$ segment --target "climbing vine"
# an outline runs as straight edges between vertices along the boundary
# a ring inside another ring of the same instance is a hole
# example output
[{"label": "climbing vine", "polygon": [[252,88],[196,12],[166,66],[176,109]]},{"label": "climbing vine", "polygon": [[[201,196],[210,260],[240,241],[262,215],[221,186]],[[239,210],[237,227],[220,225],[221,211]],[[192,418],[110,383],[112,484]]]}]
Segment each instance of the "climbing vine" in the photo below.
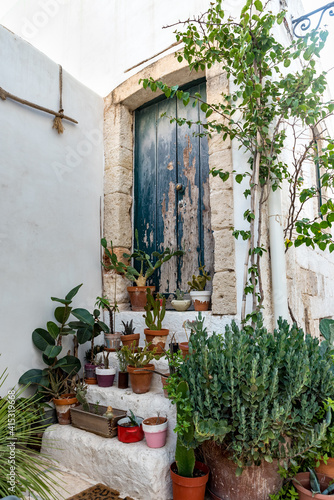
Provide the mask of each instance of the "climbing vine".
[{"label": "climbing vine", "polygon": [[[201,126],[198,136],[222,134],[224,141],[228,138],[237,141],[240,149],[247,155],[248,167],[242,172],[233,171],[235,181],[245,187],[243,194],[249,201],[249,208],[242,214],[250,227],[246,230],[231,228],[236,239],[241,238],[247,242],[247,252],[245,264],[242,320],[254,319],[262,307],[264,297],[261,270],[261,258],[268,249],[263,242],[263,212],[270,190],[282,189],[287,182],[290,204],[284,233],[286,250],[293,246],[297,247],[304,244],[316,248],[334,250],[333,236],[330,231],[334,220],[334,204],[328,193],[334,185],[334,141],[327,136],[325,121],[334,111],[333,101],[326,102],[324,98],[326,87],[326,74],[317,72],[316,61],[326,41],[327,32],[314,32],[285,46],[274,37],[275,28],[285,22],[285,10],[276,14],[270,11],[270,0],[264,6],[260,0],[247,0],[237,21],[230,17],[226,19],[221,0],[216,0],[207,12],[182,23],[183,31],[176,30],[176,39],[183,42],[185,48],[176,54],[179,62],[186,60],[191,70],[198,71],[217,65],[225,72],[230,83],[230,93],[221,92],[221,102],[207,103],[199,93],[192,95],[176,86],[168,86],[162,82],[149,78],[142,81],[143,86],[154,91],[160,89],[168,99],[176,96],[186,105],[200,106],[206,117],[205,121],[194,122],[182,118],[170,117],[171,122],[176,122],[180,125]],[[304,176],[307,161],[319,165],[318,185],[310,186]],[[314,218],[306,218],[305,205],[314,203],[315,198],[319,203],[319,210]],[[211,170],[212,176],[218,176],[226,183],[231,173],[221,168]],[[252,314],[246,315],[246,295],[252,295]],[[289,149],[292,154],[287,161],[285,152]]]}]

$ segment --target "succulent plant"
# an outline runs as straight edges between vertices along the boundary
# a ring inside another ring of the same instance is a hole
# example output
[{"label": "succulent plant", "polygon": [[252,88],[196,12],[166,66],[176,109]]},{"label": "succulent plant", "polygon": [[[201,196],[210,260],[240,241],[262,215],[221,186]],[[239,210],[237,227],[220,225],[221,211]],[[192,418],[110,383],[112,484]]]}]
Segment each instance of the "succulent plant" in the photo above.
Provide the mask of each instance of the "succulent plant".
[{"label": "succulent plant", "polygon": [[205,270],[205,266],[200,264],[199,269],[200,274],[197,276],[193,275],[191,281],[187,281],[190,288],[190,290],[197,291],[204,291],[207,281],[211,281],[211,277],[209,275]]},{"label": "succulent plant", "polygon": [[175,454],[175,459],[179,475],[185,477],[193,477],[193,473],[195,465],[195,453],[193,447],[191,447],[191,443],[193,443],[194,437],[194,426],[191,415],[186,409],[184,405],[185,400],[189,397],[189,387],[187,382],[181,381],[178,385],[176,390],[177,396],[177,419],[182,421],[182,424],[186,430],[182,437],[178,433]]},{"label": "succulent plant", "polygon": [[162,326],[162,322],[165,316],[166,308],[166,297],[160,298],[159,294],[154,298],[150,289],[148,287],[147,292],[147,303],[145,307],[146,314],[142,316],[145,318],[145,322],[147,326],[150,330],[161,330]]},{"label": "succulent plant", "polygon": [[144,348],[138,348],[137,352],[133,349],[127,346],[122,346],[121,352],[124,353],[125,358],[128,365],[138,368],[144,367],[152,361],[155,360],[160,359],[163,353],[159,354],[156,353],[157,349],[149,350],[149,344],[146,343]]},{"label": "succulent plant", "polygon": [[123,325],[123,330],[122,334],[125,335],[130,335],[134,334],[135,330],[135,327],[133,327],[133,320],[126,322],[122,321]]},{"label": "succulent plant", "polygon": [[87,385],[85,384],[79,379],[77,383],[76,384],[75,391],[78,401],[82,406],[84,411],[89,411],[89,404],[87,400]]},{"label": "succulent plant", "polygon": [[185,292],[179,289],[178,288],[175,292],[176,300],[184,300],[184,298]]}]

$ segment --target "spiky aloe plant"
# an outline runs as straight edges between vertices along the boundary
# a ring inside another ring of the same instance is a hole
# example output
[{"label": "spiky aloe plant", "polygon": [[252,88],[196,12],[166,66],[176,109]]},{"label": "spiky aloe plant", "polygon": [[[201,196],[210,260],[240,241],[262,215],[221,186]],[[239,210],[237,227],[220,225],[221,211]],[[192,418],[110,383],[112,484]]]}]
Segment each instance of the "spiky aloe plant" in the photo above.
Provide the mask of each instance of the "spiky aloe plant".
[{"label": "spiky aloe plant", "polygon": [[[35,398],[21,398],[26,387],[17,391],[13,390],[0,399],[0,498],[10,495],[15,495],[21,499],[25,499],[29,494],[29,498],[38,498],[58,500],[59,496],[55,489],[59,480],[54,474],[46,470],[45,457],[31,448],[31,445],[41,445],[41,438],[35,436],[46,428],[40,424],[40,412]],[[6,369],[0,376],[0,388],[4,385],[6,376]]]}]

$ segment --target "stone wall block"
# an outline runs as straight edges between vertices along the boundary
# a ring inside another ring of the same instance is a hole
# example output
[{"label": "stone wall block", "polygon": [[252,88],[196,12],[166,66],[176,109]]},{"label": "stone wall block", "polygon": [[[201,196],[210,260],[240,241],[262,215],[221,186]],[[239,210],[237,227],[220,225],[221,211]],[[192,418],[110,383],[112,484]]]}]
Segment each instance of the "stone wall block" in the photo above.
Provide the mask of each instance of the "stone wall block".
[{"label": "stone wall block", "polygon": [[235,239],[232,234],[232,230],[224,229],[222,230],[214,232],[215,258],[214,269],[215,267],[215,272],[228,271],[235,270]]},{"label": "stone wall block", "polygon": [[213,314],[232,315],[237,314],[237,304],[236,281],[236,276],[234,272],[227,271],[216,273],[213,280],[212,310]]},{"label": "stone wall block", "polygon": [[115,193],[113,194],[105,195],[104,200],[104,235],[108,242],[113,241],[113,245],[131,248],[132,244],[132,231],[131,216],[132,196],[121,193]]},{"label": "stone wall block", "polygon": [[128,169],[120,166],[114,166],[105,172],[104,183],[104,194],[107,195],[113,194],[118,192],[119,193],[130,195],[132,194],[132,173],[130,173]]},{"label": "stone wall block", "polygon": [[115,301],[120,304],[129,302],[129,298],[127,290],[127,287],[132,284],[126,279],[112,271],[107,271],[109,272],[104,272],[104,276],[103,280],[104,286],[104,293],[107,297],[112,305]]},{"label": "stone wall block", "polygon": [[122,146],[118,146],[114,148],[105,151],[105,170],[107,171],[115,167],[122,167],[127,169],[127,175],[132,177],[133,161],[133,153],[132,149],[128,149]]},{"label": "stone wall block", "polygon": [[124,106],[122,105],[112,105],[105,111],[104,128],[104,133],[106,157],[108,157],[108,153],[112,150],[118,147],[122,147],[127,149],[132,150],[133,144],[132,127],[133,129],[133,113]]},{"label": "stone wall block", "polygon": [[211,194],[210,202],[211,204],[211,226],[213,231],[218,231],[225,228],[231,228],[234,224],[234,217],[233,194],[232,190],[225,189],[225,190]]}]

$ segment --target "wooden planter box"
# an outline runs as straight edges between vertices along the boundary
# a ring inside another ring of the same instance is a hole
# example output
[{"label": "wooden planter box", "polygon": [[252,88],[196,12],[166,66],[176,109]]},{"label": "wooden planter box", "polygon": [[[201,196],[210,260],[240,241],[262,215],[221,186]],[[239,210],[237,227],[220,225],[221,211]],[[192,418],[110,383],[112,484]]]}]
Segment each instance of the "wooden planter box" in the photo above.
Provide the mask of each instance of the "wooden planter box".
[{"label": "wooden planter box", "polygon": [[98,415],[95,411],[96,405],[92,404],[89,404],[90,412],[84,411],[81,405],[71,409],[71,422],[73,426],[89,432],[91,432],[106,438],[111,438],[117,435],[117,421],[126,416],[126,411],[117,409],[113,409],[114,416],[112,419],[108,419],[102,415],[108,410],[106,406],[98,405]]}]

